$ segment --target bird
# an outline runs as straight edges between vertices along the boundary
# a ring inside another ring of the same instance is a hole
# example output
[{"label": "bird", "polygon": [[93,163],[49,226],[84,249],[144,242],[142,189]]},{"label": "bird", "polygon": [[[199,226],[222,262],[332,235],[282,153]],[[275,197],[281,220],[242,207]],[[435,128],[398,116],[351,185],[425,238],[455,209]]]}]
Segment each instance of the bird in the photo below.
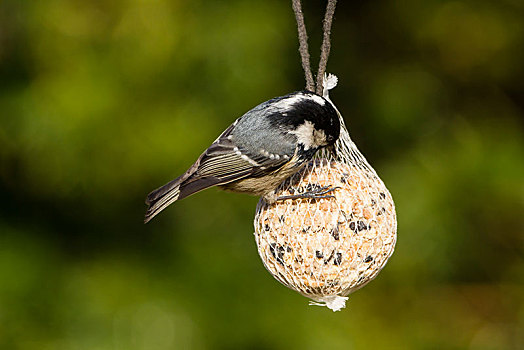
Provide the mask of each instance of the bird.
[{"label": "bird", "polygon": [[[166,184],[148,194],[146,199],[147,209],[144,222],[148,222],[173,202],[180,200],[207,188],[215,186],[228,191],[244,193],[262,197],[267,203],[273,203],[277,200],[290,198],[278,198],[274,191],[283,181],[297,172],[322,148],[332,148],[340,133],[340,123],[338,111],[329,100],[313,92],[302,90],[268,100],[256,106],[237,119],[201,154],[193,165],[183,174]],[[296,196],[311,197],[324,196],[333,189],[322,188]]]}]

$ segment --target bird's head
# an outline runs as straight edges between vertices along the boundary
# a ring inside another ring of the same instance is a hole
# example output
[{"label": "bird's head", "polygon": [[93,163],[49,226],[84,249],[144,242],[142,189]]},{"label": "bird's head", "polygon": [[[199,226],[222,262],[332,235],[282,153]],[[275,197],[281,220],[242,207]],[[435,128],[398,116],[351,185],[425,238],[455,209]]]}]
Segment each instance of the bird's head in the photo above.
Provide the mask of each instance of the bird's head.
[{"label": "bird's head", "polygon": [[295,135],[299,144],[303,146],[304,150],[317,149],[333,145],[339,137],[340,131],[340,123],[338,113],[330,101],[312,92],[306,91],[298,91],[282,97],[275,105],[282,117],[279,121],[289,134]]}]

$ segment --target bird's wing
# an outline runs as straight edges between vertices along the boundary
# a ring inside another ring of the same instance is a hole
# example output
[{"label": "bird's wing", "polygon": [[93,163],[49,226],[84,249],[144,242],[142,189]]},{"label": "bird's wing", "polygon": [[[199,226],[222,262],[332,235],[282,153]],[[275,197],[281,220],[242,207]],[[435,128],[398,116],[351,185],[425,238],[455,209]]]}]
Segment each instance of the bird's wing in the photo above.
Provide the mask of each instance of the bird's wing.
[{"label": "bird's wing", "polygon": [[[181,183],[188,179],[192,175],[197,171],[199,166],[202,159],[205,155],[207,151],[200,156],[197,160],[185,173],[166,184],[148,194],[146,198],[146,204],[150,206],[168,193],[179,187]],[[217,139],[213,144],[220,142],[221,139],[226,138],[230,134],[237,122],[235,122],[226,129]]]},{"label": "bird's wing", "polygon": [[173,202],[210,187],[229,183],[250,176],[256,176],[260,173],[266,173],[277,169],[290,159],[289,155],[276,157],[263,154],[255,154],[235,145],[229,137],[236,123],[234,123],[220,135],[217,139],[197,160],[184,174],[152,192],[147,196],[146,203],[148,207],[145,218],[146,223]]},{"label": "bird's wing", "polygon": [[251,176],[256,176],[260,173],[266,174],[279,168],[291,158],[288,155],[275,157],[260,153],[256,154],[236,145],[227,137],[230,135],[225,133],[203,153],[197,162],[198,166],[195,172],[180,185],[180,191],[179,200],[192,194],[212,186],[225,184]]}]

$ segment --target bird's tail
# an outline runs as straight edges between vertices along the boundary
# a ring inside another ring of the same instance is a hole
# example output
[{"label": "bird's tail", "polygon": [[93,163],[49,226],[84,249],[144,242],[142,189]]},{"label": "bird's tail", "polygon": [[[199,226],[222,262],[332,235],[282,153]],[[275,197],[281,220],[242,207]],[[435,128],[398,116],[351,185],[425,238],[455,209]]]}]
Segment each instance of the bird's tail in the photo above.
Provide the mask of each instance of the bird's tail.
[{"label": "bird's tail", "polygon": [[178,200],[180,195],[180,191],[181,177],[175,179],[163,186],[153,191],[147,196],[146,201],[148,208],[145,215],[144,223],[147,223],[154,217],[172,203]]}]

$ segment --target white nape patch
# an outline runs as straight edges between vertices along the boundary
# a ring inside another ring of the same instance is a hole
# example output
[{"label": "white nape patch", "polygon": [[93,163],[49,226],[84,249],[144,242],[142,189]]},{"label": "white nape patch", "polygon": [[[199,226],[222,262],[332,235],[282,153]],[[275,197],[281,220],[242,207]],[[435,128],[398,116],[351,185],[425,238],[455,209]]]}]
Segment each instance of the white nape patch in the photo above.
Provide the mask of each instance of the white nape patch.
[{"label": "white nape patch", "polygon": [[279,101],[274,104],[274,107],[281,109],[289,109],[297,103],[305,99],[308,99],[303,95],[298,94],[293,96],[285,98]]},{"label": "white nape patch", "polygon": [[298,143],[304,144],[304,150],[307,150],[313,147],[323,146],[327,144],[325,135],[324,131],[315,129],[314,124],[307,120],[303,124],[299,125],[295,131],[290,131],[290,133],[296,135]]},{"label": "white nape patch", "polygon": [[[322,97],[314,94],[306,95],[301,93],[286,98],[275,103],[274,107],[285,110],[292,108],[296,104],[302,101],[311,100],[322,106],[324,106],[326,102]],[[283,116],[287,116],[287,113],[283,113]]]},{"label": "white nape patch", "polygon": [[310,97],[317,103],[321,105],[322,106],[326,105],[325,104],[325,100],[321,97],[317,95],[311,95]]}]

